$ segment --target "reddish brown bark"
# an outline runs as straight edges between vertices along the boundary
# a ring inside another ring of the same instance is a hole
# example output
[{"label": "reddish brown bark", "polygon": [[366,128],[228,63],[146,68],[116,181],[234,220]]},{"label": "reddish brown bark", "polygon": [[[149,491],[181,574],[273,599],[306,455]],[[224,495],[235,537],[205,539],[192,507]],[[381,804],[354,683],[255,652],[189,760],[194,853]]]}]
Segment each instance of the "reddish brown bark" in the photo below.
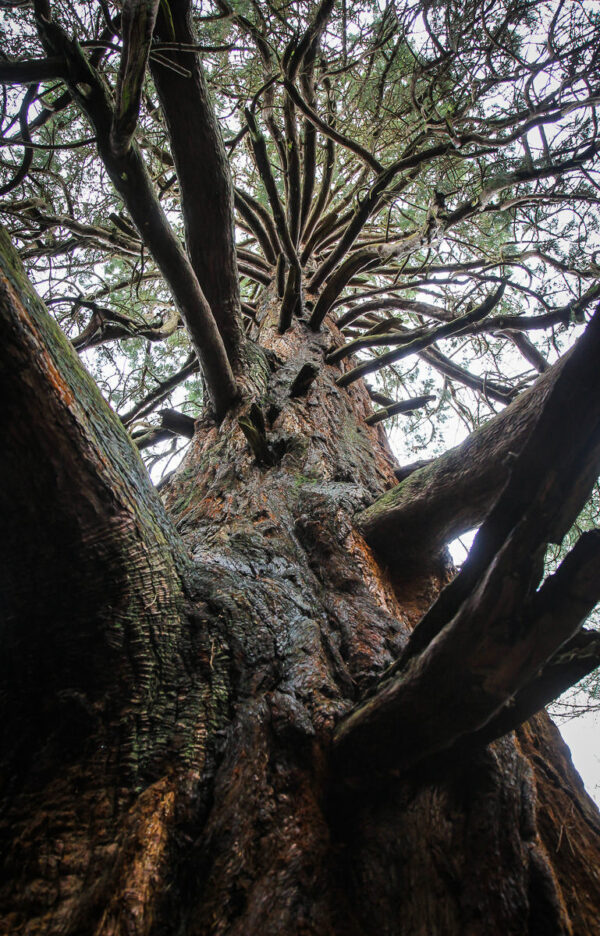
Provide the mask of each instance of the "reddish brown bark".
[{"label": "reddish brown bark", "polygon": [[[376,786],[348,787],[330,772],[332,728],[392,663],[449,574],[438,559],[426,558],[389,578],[354,527],[353,515],[395,483],[395,464],[380,427],[366,425],[372,404],[362,383],[343,391],[334,382],[340,371],[321,363],[331,340],[298,323],[280,336],[276,301],[263,308],[256,328],[267,354],[257,352],[244,402],[219,425],[200,421],[190,454],[166,491],[167,510],[192,562],[178,571],[183,600],[169,609],[172,586],[159,565],[135,575],[137,548],[151,535],[139,521],[132,542],[122,537],[102,579],[94,580],[94,567],[105,554],[93,545],[78,565],[81,538],[48,555],[51,532],[36,541],[35,525],[46,531],[42,494],[33,484],[34,520],[15,507],[4,544],[8,569],[30,568],[38,591],[54,580],[55,603],[39,628],[22,611],[4,648],[9,677],[2,700],[6,767],[3,782],[1,925],[12,934],[117,934],[203,934],[453,935],[594,934],[600,904],[598,816],[573,774],[564,748],[542,715],[514,736]],[[59,414],[70,426],[73,401],[46,385],[53,418],[45,424],[15,391],[10,399],[12,426],[21,419],[47,459]],[[87,489],[119,450],[98,430],[86,477],[53,489],[53,515]],[[39,466],[15,432],[12,491],[25,493]],[[83,444],[77,432],[57,450],[55,466],[81,464]],[[264,433],[255,451],[269,453],[260,465],[239,420],[261,432],[251,399],[264,415]],[[314,381],[299,394],[297,376],[311,362],[319,365]],[[121,642],[110,642],[115,609],[121,610]],[[113,501],[88,519],[88,530],[115,508]],[[18,530],[19,514],[26,518],[27,553]],[[162,554],[168,562],[177,552],[175,535]],[[26,597],[26,571],[20,573],[20,594]],[[30,383],[23,367],[11,379]],[[91,654],[95,679],[87,681]]]}]

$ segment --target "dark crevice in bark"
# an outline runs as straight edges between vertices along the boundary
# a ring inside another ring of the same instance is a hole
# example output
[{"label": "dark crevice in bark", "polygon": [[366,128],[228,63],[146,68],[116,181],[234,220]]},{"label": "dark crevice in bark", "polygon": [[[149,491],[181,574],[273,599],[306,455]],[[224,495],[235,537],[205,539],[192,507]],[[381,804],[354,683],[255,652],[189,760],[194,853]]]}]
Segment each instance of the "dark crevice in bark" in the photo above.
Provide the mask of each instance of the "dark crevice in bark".
[{"label": "dark crevice in bark", "polygon": [[[374,792],[332,785],[330,742],[333,729],[401,654],[411,632],[447,578],[443,564],[423,559],[420,565],[386,574],[354,526],[354,516],[395,483],[395,464],[380,427],[367,425],[372,409],[368,391],[360,383],[345,391],[336,386],[337,369],[323,363],[331,338],[297,322],[279,334],[279,302],[272,297],[259,309],[249,337],[260,340],[266,353],[247,351],[247,404],[217,425],[207,417],[199,420],[185,462],[164,488],[167,511],[188,556],[175,583],[144,554],[139,577],[127,560],[129,539],[118,531],[113,552],[78,559],[67,528],[71,518],[67,490],[90,490],[89,479],[67,479],[49,499],[48,455],[38,456],[39,439],[55,439],[56,427],[44,422],[45,406],[31,407],[32,430],[24,441],[17,478],[27,471],[41,504],[52,502],[70,578],[56,580],[54,594],[69,627],[55,653],[49,645],[57,624],[44,626],[31,653],[40,690],[28,698],[27,723],[45,711],[44,727],[59,733],[60,713],[68,713],[61,741],[33,735],[24,760],[13,773],[2,832],[5,884],[0,892],[11,932],[107,936],[133,928],[137,936],[230,936],[300,934],[419,936],[424,930],[454,936],[491,932],[528,936],[528,921],[550,921],[558,932],[592,932],[600,897],[590,873],[585,897],[578,902],[568,882],[600,858],[597,835],[580,811],[593,809],[565,772],[557,788],[541,764],[562,754],[543,722],[531,730],[531,751],[520,750],[512,737],[385,782]],[[24,562],[23,595],[33,580],[39,594],[27,599],[43,604],[56,565],[49,534],[36,541],[37,513],[25,522],[30,553],[14,548]],[[260,466],[237,420],[251,409],[250,400],[263,416],[257,428],[278,458]],[[88,641],[91,619],[104,607],[108,624],[131,610],[115,649]],[[556,847],[559,811],[574,795],[579,855]],[[85,662],[114,696],[113,708],[90,708],[84,687],[63,677],[90,679]],[[15,672],[9,694],[32,692],[21,646],[9,648]],[[50,461],[55,475],[81,462],[66,445]],[[110,492],[127,491],[132,453],[127,442],[123,481],[111,483]],[[299,395],[289,393],[306,366],[312,370]],[[536,812],[541,802],[551,802],[552,822]],[[52,683],[40,647],[58,667]],[[145,541],[142,517],[130,536]],[[420,707],[408,719],[417,731]],[[107,573],[97,578],[103,556]]]}]

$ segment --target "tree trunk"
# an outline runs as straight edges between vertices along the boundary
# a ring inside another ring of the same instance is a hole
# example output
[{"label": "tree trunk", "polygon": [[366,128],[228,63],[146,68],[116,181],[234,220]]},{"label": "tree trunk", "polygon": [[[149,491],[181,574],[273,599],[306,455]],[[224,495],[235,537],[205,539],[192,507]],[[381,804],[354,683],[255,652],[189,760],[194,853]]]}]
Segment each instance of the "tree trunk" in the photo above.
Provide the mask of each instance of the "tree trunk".
[{"label": "tree trunk", "polygon": [[[332,934],[339,936],[591,935],[597,932],[600,904],[600,819],[570,762],[568,751],[544,713],[488,747],[373,784],[349,785],[331,770],[330,746],[333,728],[399,654],[414,627],[451,573],[436,552],[390,574],[382,569],[352,523],[354,515],[395,484],[395,464],[382,429],[365,423],[372,410],[362,381],[340,390],[338,367],[321,365],[333,333],[316,334],[300,321],[280,336],[277,301],[265,304],[255,326],[265,353],[256,351],[245,402],[219,425],[200,421],[189,455],[165,492],[167,512],[187,555],[160,509],[118,427],[66,351],[60,365],[43,344],[14,357],[2,400],[8,400],[6,444],[12,464],[1,491],[8,522],[3,561],[14,583],[2,650],[5,667],[2,802],[2,933],[19,934],[174,936]],[[9,321],[31,317],[33,298],[20,296],[10,268],[2,305]],[[77,376],[77,393],[51,378],[59,367]],[[315,364],[313,383],[297,379],[303,366]],[[6,327],[5,348],[15,336],[15,324]],[[53,359],[42,374],[37,366],[46,354]]]}]

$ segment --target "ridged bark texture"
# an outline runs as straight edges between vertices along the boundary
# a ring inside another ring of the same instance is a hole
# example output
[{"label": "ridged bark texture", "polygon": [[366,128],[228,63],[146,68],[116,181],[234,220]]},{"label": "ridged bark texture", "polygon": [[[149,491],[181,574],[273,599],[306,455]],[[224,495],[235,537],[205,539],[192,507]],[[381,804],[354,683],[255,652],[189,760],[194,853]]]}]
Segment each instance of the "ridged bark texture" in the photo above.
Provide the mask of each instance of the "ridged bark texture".
[{"label": "ridged bark texture", "polygon": [[[27,548],[15,532],[6,559],[11,570],[22,566],[20,595],[30,567],[37,591],[65,576],[53,608],[40,627],[17,608],[5,655],[13,675],[2,698],[9,753],[24,731],[24,752],[10,757],[2,788],[3,882],[0,889],[3,931],[13,934],[176,936],[330,936],[542,936],[594,936],[600,911],[600,828],[597,812],[580,785],[557,733],[542,714],[514,735],[458,761],[357,789],[329,773],[331,729],[395,658],[450,572],[438,559],[396,569],[393,576],[381,568],[353,525],[353,516],[395,483],[395,465],[381,428],[365,424],[372,407],[362,383],[343,391],[334,382],[340,370],[322,365],[332,335],[312,333],[301,321],[279,336],[277,301],[260,310],[256,331],[265,352],[255,352],[248,386],[253,396],[219,425],[200,422],[187,460],[165,491],[166,507],[190,561],[177,563],[176,535],[159,550],[177,583],[159,562],[138,574],[136,543],[149,543],[144,524],[136,524],[132,542],[118,535],[120,575],[112,553],[101,584],[92,573],[102,549],[77,556],[82,537],[69,538],[59,525],[60,549],[49,555],[50,534],[36,547],[34,526],[46,527],[44,517],[26,518]],[[133,757],[128,726],[145,726],[153,712],[140,766]],[[289,394],[305,364],[320,366],[305,394]],[[17,437],[19,477],[35,478],[36,469]],[[121,642],[111,640],[111,609],[125,607]],[[70,479],[53,493],[53,516],[68,506]],[[57,429],[36,422],[27,438],[54,437]],[[69,449],[63,447],[51,470],[58,474]],[[31,729],[37,714],[46,712],[43,731]],[[100,521],[111,511],[99,504]]]}]

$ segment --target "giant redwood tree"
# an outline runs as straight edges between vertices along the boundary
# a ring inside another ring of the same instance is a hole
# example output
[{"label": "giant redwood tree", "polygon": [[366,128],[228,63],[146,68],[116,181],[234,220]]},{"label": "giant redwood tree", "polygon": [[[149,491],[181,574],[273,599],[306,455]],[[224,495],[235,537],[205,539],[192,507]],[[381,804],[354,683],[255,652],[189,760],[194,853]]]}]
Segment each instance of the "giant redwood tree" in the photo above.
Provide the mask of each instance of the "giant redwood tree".
[{"label": "giant redwood tree", "polygon": [[[600,821],[543,706],[600,664],[600,635],[582,624],[600,596],[600,532],[590,529],[545,572],[545,550],[571,530],[600,472],[599,168],[600,14],[583,0],[268,0],[100,0],[3,3],[0,289],[2,574],[5,605],[1,631],[0,932],[10,934],[177,936],[332,934],[339,936],[593,936],[600,927]],[[445,547],[474,527],[479,531],[462,569],[454,570]],[[393,426],[397,460],[382,426]],[[460,425],[465,441],[448,448]]]}]

